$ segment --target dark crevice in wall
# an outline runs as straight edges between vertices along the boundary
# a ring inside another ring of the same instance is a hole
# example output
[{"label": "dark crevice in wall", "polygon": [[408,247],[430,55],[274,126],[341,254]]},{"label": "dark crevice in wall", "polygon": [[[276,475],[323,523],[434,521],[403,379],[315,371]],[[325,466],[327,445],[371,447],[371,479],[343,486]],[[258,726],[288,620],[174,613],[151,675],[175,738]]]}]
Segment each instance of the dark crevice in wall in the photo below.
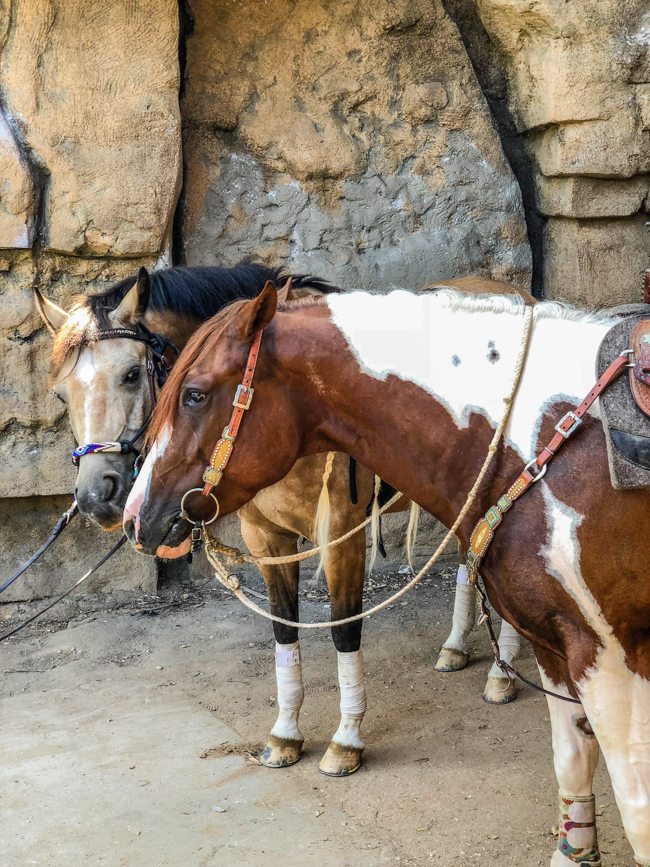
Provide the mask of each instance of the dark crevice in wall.
[{"label": "dark crevice in wall", "polygon": [[474,0],[442,0],[445,10],[457,26],[481,88],[487,102],[505,154],[521,190],[529,241],[532,254],[532,293],[538,298],[544,298],[543,273],[543,232],[545,220],[537,208],[534,178],[534,168],[530,158],[526,152],[524,139],[518,131],[508,106],[507,93],[508,86],[505,62],[483,26]]},{"label": "dark crevice in wall", "polygon": [[[178,52],[180,77],[179,90],[179,106],[181,106],[185,94],[186,82],[187,41],[194,34],[194,21],[188,0],[179,0],[178,4],[179,16],[179,33]],[[182,228],[182,218],[185,202],[185,181],[187,169],[184,148],[182,148],[182,178],[181,191],[177,202],[172,225],[172,265],[186,265],[186,258]]]},{"label": "dark crevice in wall", "polygon": [[43,247],[47,245],[49,233],[47,214],[47,209],[51,184],[51,177],[50,173],[25,140],[21,130],[2,100],[0,100],[0,112],[3,116],[10,132],[22,163],[29,173],[33,185],[35,208],[29,238],[30,246],[36,253]]}]

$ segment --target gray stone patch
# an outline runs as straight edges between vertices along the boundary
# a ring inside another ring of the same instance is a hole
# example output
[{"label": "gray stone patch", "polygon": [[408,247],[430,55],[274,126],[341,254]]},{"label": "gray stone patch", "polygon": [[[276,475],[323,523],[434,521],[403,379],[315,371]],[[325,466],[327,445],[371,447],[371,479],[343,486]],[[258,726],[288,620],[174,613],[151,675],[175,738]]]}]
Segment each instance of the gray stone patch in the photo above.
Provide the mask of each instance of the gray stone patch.
[{"label": "gray stone patch", "polygon": [[295,271],[319,275],[346,289],[362,288],[385,292],[395,285],[415,290],[437,280],[480,273],[490,277],[526,282],[530,267],[530,251],[526,240],[513,245],[508,225],[523,219],[520,192],[512,176],[490,166],[461,130],[450,135],[450,145],[443,157],[444,184],[435,185],[430,177],[412,173],[406,160],[397,174],[380,176],[370,167],[362,174],[335,183],[328,196],[320,189],[269,169],[250,154],[234,153],[226,144],[202,156],[210,163],[209,186],[203,190],[199,214],[190,216],[193,227],[186,226],[186,253],[188,265],[231,265],[252,254],[275,263],[282,262]]}]

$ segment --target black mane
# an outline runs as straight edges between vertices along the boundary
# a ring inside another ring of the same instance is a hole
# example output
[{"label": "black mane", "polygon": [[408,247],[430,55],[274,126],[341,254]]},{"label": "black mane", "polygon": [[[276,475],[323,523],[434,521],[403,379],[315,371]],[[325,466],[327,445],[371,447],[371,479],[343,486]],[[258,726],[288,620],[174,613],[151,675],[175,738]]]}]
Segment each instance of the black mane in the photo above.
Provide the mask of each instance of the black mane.
[{"label": "black mane", "polygon": [[[174,267],[151,272],[151,293],[149,308],[153,311],[167,311],[198,319],[202,321],[212,317],[230,302],[259,295],[267,281],[271,279],[279,288],[291,276],[293,289],[309,289],[322,294],[333,292],[338,290],[322,279],[298,274],[290,274],[284,267],[270,268],[263,265],[243,261],[232,267]],[[87,296],[85,304],[97,318],[100,329],[110,327],[106,315],[117,308],[127,293],[133,286],[137,278],[136,274],[115,284],[103,293]]]}]

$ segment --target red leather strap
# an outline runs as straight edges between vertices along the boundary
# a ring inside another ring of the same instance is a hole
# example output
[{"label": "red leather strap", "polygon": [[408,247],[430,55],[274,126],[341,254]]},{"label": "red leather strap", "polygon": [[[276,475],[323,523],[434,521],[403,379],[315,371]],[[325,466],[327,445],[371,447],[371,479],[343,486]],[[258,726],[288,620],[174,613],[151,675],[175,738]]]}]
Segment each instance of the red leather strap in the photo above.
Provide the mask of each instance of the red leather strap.
[{"label": "red leather strap", "polygon": [[[581,420],[584,415],[603,391],[622,371],[627,365],[629,360],[627,355],[620,355],[609,366],[580,405],[571,414]],[[566,440],[574,431],[577,425],[571,415],[567,414],[557,426],[558,432],[537,458],[536,462],[541,469],[557,452]]]},{"label": "red leather strap", "polygon": [[[502,523],[502,515],[529,489],[531,485],[542,477],[546,471],[546,466],[557,453],[567,439],[575,432],[584,415],[603,391],[626,367],[629,362],[627,353],[618,356],[604,372],[586,397],[576,409],[566,414],[556,426],[557,433],[535,459],[530,462],[505,493],[476,525],[471,535],[467,558],[467,565],[471,584],[475,583],[480,563],[490,545],[497,527]],[[534,475],[530,470],[534,465],[538,468]]]},{"label": "red leather strap", "polygon": [[244,412],[250,407],[254,391],[252,384],[258,358],[263,331],[259,331],[254,339],[249,352],[246,369],[241,383],[238,387],[233,404],[234,408],[229,422],[213,451],[210,462],[203,475],[204,482],[203,495],[208,497],[213,489],[220,481],[233,450],[235,441]]}]

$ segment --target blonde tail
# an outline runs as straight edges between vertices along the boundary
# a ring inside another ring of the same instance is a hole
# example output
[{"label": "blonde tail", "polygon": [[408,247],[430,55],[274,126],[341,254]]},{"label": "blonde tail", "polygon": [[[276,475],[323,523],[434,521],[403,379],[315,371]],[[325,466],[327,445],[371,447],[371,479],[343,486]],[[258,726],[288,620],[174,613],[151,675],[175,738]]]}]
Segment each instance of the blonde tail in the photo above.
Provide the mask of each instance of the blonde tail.
[{"label": "blonde tail", "polygon": [[414,569],[412,563],[413,548],[414,548],[417,536],[420,510],[419,505],[412,501],[411,505],[409,519],[406,534],[407,556],[408,563],[412,573],[414,573]]},{"label": "blonde tail", "polygon": [[325,564],[327,558],[331,517],[330,502],[328,488],[328,481],[331,474],[333,461],[335,453],[330,451],[327,456],[323,478],[323,486],[319,498],[315,520],[314,533],[316,543],[320,550],[320,555],[318,567],[314,577],[314,580],[319,576]]},{"label": "blonde tail", "polygon": [[372,571],[377,557],[380,519],[378,498],[381,482],[380,476],[374,475],[374,489],[373,502],[371,514],[371,538],[372,542],[371,557],[368,573],[369,575]]}]

